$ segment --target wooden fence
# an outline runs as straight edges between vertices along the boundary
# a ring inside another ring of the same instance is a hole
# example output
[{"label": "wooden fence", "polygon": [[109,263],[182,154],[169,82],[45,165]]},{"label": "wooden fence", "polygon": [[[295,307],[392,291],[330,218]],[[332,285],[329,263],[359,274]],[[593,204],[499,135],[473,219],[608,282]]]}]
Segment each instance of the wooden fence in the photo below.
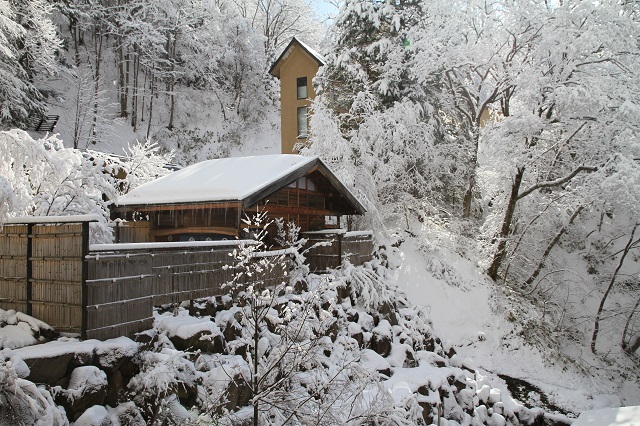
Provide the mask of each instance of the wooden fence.
[{"label": "wooden fence", "polygon": [[86,266],[83,260],[88,251],[88,242],[90,217],[83,217],[84,221],[73,223],[37,223],[7,224],[0,229],[0,308],[19,310],[44,321],[59,331],[80,333],[83,314],[83,283],[86,278]]},{"label": "wooden fence", "polygon": [[[348,232],[342,228],[333,230],[317,231],[302,233],[302,237],[308,240],[304,248],[308,250],[305,256],[311,270],[317,272],[338,268],[346,260],[357,266],[371,260],[373,256],[374,246],[373,233],[370,231],[362,231]],[[324,246],[323,243],[331,243]]]},{"label": "wooden fence", "polygon": [[[0,308],[22,311],[49,324],[58,331],[79,333],[83,339],[90,338],[105,339],[132,334],[151,328],[153,321],[153,307],[221,294],[227,291],[222,285],[232,280],[234,259],[229,255],[241,241],[226,241],[89,245],[89,223],[96,220],[89,216],[76,217],[32,218],[22,223],[5,224],[0,230]],[[373,248],[372,233],[336,231],[329,233],[308,233],[309,243],[332,241],[332,245],[313,248],[306,254],[313,271],[339,266],[344,258],[357,265],[371,259]],[[269,286],[282,282],[288,268],[286,263],[282,268],[251,279]]]}]

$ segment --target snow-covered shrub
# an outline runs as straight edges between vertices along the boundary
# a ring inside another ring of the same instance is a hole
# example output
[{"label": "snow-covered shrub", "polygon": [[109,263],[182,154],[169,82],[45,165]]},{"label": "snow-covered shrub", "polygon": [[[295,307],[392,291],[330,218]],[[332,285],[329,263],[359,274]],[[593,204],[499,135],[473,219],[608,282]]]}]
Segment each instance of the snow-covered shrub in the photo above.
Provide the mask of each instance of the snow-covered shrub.
[{"label": "snow-covered shrub", "polygon": [[184,352],[166,348],[156,352],[141,352],[138,357],[141,372],[132,378],[127,388],[129,398],[141,409],[142,413],[148,424],[152,424],[156,422],[183,423],[193,417],[182,405],[177,396],[187,399],[195,399],[198,376],[193,363],[186,357]]},{"label": "snow-covered shrub", "polygon": [[125,153],[125,158],[120,160],[116,160],[112,157],[97,153],[91,152],[94,154],[105,159],[105,161],[111,164],[112,173],[117,174],[120,168],[125,174],[124,178],[118,180],[118,189],[120,193],[124,194],[141,185],[171,173],[171,170],[166,167],[173,159],[174,151],[163,151],[158,144],[149,140],[143,142],[137,141],[133,144],[129,144]]},{"label": "snow-covered shrub", "polygon": [[336,275],[337,281],[351,289],[351,295],[368,310],[375,310],[384,305],[394,306],[398,303],[405,304],[404,296],[396,289],[389,286],[389,281],[390,271],[382,265],[380,259],[375,259],[359,267],[357,267],[347,262],[343,264],[341,269],[334,272]]},{"label": "snow-covered shrub", "polygon": [[19,378],[11,361],[0,361],[0,424],[49,426],[47,425],[68,425],[67,419],[55,404],[49,392],[41,388],[36,387],[32,382]]},{"label": "snow-covered shrub", "polygon": [[44,341],[47,337],[52,338],[57,334],[49,325],[26,314],[12,310],[5,311],[0,308],[0,329],[5,328],[4,332],[0,334],[0,349],[7,348],[17,348],[30,345]]},{"label": "snow-covered shrub", "polygon": [[11,191],[14,195],[0,205],[0,213],[4,209],[5,216],[0,217],[0,221],[9,216],[33,215],[38,216],[96,214],[102,219],[96,224],[92,224],[92,242],[111,242],[111,231],[107,225],[109,214],[106,199],[115,199],[115,192],[113,178],[104,172],[103,164],[77,150],[64,148],[61,141],[54,135],[49,135],[42,139],[35,140],[27,132],[20,130],[0,131],[0,187],[4,192]]}]

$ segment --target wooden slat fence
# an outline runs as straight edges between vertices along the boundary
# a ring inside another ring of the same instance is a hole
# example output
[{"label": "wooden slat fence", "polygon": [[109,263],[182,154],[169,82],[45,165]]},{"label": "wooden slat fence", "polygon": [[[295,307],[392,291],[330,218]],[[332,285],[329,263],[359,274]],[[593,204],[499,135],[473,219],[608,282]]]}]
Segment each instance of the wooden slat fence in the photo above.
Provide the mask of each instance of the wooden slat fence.
[{"label": "wooden slat fence", "polygon": [[88,271],[87,287],[88,293],[86,334],[88,338],[104,339],[122,335],[128,335],[150,328],[152,324],[153,307],[166,304],[221,294],[224,290],[221,286],[232,279],[233,269],[225,269],[224,265],[234,265],[233,259],[228,255],[235,247],[233,241],[224,246],[205,247],[148,248],[149,244],[137,244],[123,245],[124,249],[110,250],[92,250],[87,257]]},{"label": "wooden slat fence", "polygon": [[[240,242],[146,243],[98,245],[89,246],[89,219],[83,217],[73,222],[74,218],[49,218],[47,223],[13,223],[0,227],[0,308],[19,310],[44,321],[59,331],[80,333],[83,338],[106,339],[126,335],[131,336],[152,326],[154,306],[178,302],[227,293],[223,285],[232,279],[234,260],[230,255]],[[332,245],[313,249],[306,254],[312,270],[317,271],[339,267],[344,257],[357,266],[371,259],[374,247],[372,234],[368,232],[347,233],[341,230],[331,233],[309,233],[303,236],[309,239],[309,246],[321,241],[332,241]],[[252,283],[261,282],[266,286],[273,286],[283,281],[290,264],[284,263],[281,268],[252,279]]]},{"label": "wooden slat fence", "polygon": [[[354,265],[359,266],[373,258],[374,244],[373,233],[370,231],[347,232],[341,229],[327,231],[302,233],[302,237],[308,240],[305,249],[309,249],[305,255],[311,270],[317,272],[333,269],[340,267],[345,259]],[[320,245],[316,247],[310,248],[316,244],[330,242],[330,245]]]},{"label": "wooden slat fence", "polygon": [[124,243],[147,242],[151,242],[151,222],[147,221],[130,221],[126,222],[119,222],[114,225],[114,238],[116,243]]},{"label": "wooden slat fence", "polygon": [[4,225],[0,232],[0,308],[19,310],[44,321],[59,331],[80,333],[82,329],[83,303],[83,275],[86,271],[83,257],[88,247],[88,221],[79,223],[15,224]]}]

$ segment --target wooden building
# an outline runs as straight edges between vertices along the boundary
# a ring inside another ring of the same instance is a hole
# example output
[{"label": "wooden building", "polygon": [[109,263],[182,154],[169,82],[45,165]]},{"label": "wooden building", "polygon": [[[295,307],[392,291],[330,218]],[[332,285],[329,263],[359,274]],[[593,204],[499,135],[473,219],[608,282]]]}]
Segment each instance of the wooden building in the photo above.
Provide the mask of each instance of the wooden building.
[{"label": "wooden building", "polygon": [[302,232],[339,228],[342,216],[363,214],[366,209],[319,158],[285,154],[217,159],[195,164],[143,185],[118,198],[116,205],[112,206],[112,219],[125,219],[128,226],[119,228],[116,233],[116,242],[143,242],[221,240],[248,237],[240,230],[247,227],[243,217],[265,210],[271,219],[280,217],[298,224]]},{"label": "wooden building", "polygon": [[309,106],[315,97],[315,93],[312,82],[320,66],[325,65],[322,56],[298,39],[294,37],[275,62],[269,72],[280,80],[281,120],[281,145],[283,154],[297,153],[294,147],[298,143],[305,143],[308,137],[309,127]]}]

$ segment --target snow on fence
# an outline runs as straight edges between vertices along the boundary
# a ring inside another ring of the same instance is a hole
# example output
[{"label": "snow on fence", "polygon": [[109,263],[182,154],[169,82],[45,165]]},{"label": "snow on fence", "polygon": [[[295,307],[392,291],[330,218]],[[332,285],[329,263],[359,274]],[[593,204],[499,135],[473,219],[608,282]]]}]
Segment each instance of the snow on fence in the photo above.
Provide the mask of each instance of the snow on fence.
[{"label": "snow on fence", "polygon": [[[77,217],[49,217],[38,222],[30,218],[21,223],[16,219],[0,228],[0,308],[22,311],[49,324],[58,331],[78,333],[84,338],[106,339],[125,335],[129,336],[152,327],[154,306],[221,294],[225,291],[221,286],[232,279],[233,270],[224,266],[235,264],[230,254],[241,241],[233,241],[89,245],[89,223],[96,220],[90,216]],[[312,248],[306,256],[312,270],[319,271],[340,266],[345,257],[353,264],[359,265],[371,259],[373,251],[373,235],[369,232],[350,233],[343,230],[328,231],[305,233],[309,246],[319,242],[329,242],[333,244]],[[286,263],[281,269],[267,273],[262,277],[252,277],[253,282],[259,280],[269,286],[280,283],[289,267]]]},{"label": "snow on fence", "polygon": [[[311,271],[323,271],[329,268],[336,268],[340,266],[345,259],[354,265],[358,266],[372,259],[374,248],[373,231],[366,231],[348,232],[343,229],[335,229],[331,230],[315,231],[302,233],[302,237],[308,240],[305,247],[308,251],[305,255]],[[321,245],[326,242],[330,242],[330,245]],[[318,244],[317,247],[311,248],[312,246]]]}]

